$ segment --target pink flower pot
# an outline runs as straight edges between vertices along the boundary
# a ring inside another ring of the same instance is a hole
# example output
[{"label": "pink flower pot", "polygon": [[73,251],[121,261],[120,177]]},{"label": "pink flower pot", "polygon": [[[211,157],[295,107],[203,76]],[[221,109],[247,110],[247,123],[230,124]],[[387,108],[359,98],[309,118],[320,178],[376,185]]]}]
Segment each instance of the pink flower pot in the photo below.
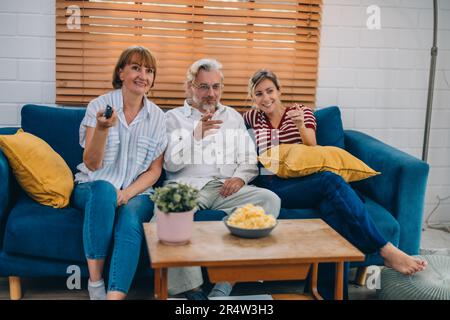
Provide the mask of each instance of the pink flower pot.
[{"label": "pink flower pot", "polygon": [[192,235],[193,219],[194,213],[196,209],[187,212],[165,213],[156,208],[156,217],[157,235],[161,242],[171,245],[182,245],[188,243]]}]

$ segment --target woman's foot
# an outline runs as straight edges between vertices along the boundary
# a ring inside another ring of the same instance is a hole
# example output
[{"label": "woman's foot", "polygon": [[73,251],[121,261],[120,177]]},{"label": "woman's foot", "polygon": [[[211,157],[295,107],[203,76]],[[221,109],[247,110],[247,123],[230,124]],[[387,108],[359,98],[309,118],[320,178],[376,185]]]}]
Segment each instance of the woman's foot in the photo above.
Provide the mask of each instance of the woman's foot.
[{"label": "woman's foot", "polygon": [[108,291],[106,297],[107,300],[124,300],[126,298],[126,294],[122,292],[118,291]]},{"label": "woman's foot", "polygon": [[427,262],[418,258],[413,257],[408,255],[393,245],[389,241],[380,251],[381,256],[384,258],[384,262],[385,266],[389,267],[403,274],[407,275],[411,275],[417,272],[424,270],[427,266]]}]

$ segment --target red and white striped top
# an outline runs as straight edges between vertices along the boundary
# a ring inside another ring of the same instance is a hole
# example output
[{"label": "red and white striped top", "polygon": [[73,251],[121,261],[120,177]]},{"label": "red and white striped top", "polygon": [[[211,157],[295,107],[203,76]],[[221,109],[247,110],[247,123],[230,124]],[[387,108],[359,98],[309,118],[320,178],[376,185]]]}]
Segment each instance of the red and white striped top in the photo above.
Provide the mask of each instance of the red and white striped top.
[{"label": "red and white striped top", "polygon": [[[244,114],[244,119],[247,125],[251,127],[254,131],[257,146],[258,146],[260,154],[273,146],[280,144],[292,144],[296,143],[301,144],[302,140],[298,128],[292,120],[286,117],[286,113],[295,107],[287,107],[284,113],[279,124],[278,128],[274,128],[265,113],[256,109],[252,109]],[[316,130],[316,120],[312,110],[306,107],[303,107],[304,117],[304,122],[306,127]]]}]

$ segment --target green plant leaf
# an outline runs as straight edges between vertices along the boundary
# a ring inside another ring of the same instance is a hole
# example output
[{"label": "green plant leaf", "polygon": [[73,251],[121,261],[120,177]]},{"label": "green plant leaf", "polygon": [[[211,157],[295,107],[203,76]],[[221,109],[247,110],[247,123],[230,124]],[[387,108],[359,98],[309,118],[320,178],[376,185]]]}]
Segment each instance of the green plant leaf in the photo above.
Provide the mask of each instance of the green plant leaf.
[{"label": "green plant leaf", "polygon": [[160,211],[168,213],[169,212],[182,212],[189,211],[193,209],[197,206],[198,202],[198,198],[199,190],[189,185],[180,183],[170,183],[163,187],[155,188],[154,194],[150,195],[151,200],[156,204]]}]

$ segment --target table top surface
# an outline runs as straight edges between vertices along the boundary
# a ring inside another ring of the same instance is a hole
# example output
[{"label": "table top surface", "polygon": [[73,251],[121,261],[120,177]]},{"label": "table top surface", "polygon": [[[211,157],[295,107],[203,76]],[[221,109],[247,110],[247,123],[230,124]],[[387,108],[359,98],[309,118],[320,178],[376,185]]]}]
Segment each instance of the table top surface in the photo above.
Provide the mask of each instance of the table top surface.
[{"label": "table top surface", "polygon": [[346,240],[321,219],[287,219],[278,221],[278,224],[269,236],[257,239],[247,239],[237,237],[231,234],[222,221],[194,222],[191,241],[187,244],[174,246],[161,243],[157,238],[156,229],[156,222],[144,223],[144,229],[147,246],[150,254],[152,267],[157,268],[188,266],[214,266],[274,264],[316,263],[325,262],[363,261],[366,256]]}]

